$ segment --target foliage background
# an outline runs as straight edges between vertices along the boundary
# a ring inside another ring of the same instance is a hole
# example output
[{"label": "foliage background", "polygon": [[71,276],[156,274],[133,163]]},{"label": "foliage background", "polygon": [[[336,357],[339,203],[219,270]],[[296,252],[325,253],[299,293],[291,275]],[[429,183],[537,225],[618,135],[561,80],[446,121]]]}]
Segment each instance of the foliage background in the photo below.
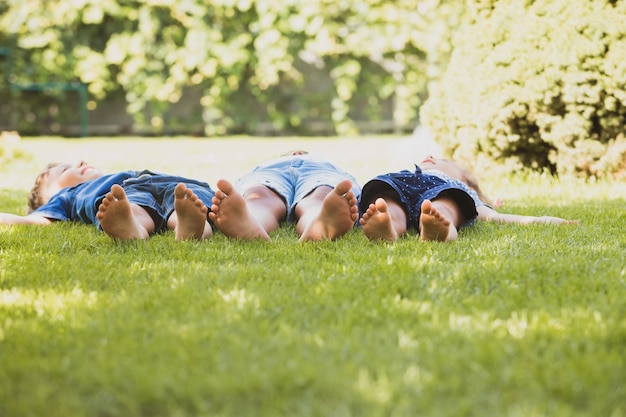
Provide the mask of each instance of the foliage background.
[{"label": "foliage background", "polygon": [[[361,108],[369,120],[391,119],[400,127],[416,120],[417,110],[426,95],[427,80],[439,72],[450,50],[450,28],[457,25],[463,3],[459,0],[341,1],[319,0],[306,1],[294,0],[101,0],[10,0],[0,3],[0,43],[19,48],[13,65],[17,81],[57,79],[76,79],[88,84],[93,107],[106,97],[123,94],[131,113],[158,128],[163,125],[168,108],[179,101],[187,89],[201,92],[198,104],[207,135],[254,130],[255,123],[268,119],[278,129],[296,131],[306,120],[329,121],[339,134],[356,133],[352,117]],[[320,79],[330,79],[328,84],[303,77],[317,71]],[[385,114],[384,101],[393,101],[392,114]]]},{"label": "foliage background", "polygon": [[525,1],[504,0],[500,1],[472,1],[470,22],[456,33],[451,61],[444,76],[431,90],[430,98],[422,110],[422,121],[438,133],[438,141],[453,158],[479,161],[482,157],[508,164],[511,171],[524,167],[562,174],[602,177],[625,176],[626,166],[626,1],[556,0]]},{"label": "foliage background", "polygon": [[[362,121],[381,126],[391,121],[390,129],[397,133],[421,123],[433,132],[446,154],[478,168],[486,160],[500,162],[509,172],[525,168],[553,173],[612,178],[626,176],[626,2],[622,0],[535,0],[413,0],[385,1],[286,0],[8,0],[0,1],[0,43],[15,50],[11,81],[20,83],[54,80],[76,80],[88,84],[91,110],[111,99],[121,100],[149,134],[163,134],[173,127],[186,134],[217,135],[260,132],[268,123],[274,133],[319,134],[319,126],[329,126],[332,134],[357,135]],[[28,133],[43,119],[59,130],[58,119],[75,116],[76,105],[57,91],[44,103],[39,95],[7,90],[6,83],[0,83],[0,116],[18,109],[13,119],[18,130]],[[171,111],[184,101],[194,103],[181,113]]]}]

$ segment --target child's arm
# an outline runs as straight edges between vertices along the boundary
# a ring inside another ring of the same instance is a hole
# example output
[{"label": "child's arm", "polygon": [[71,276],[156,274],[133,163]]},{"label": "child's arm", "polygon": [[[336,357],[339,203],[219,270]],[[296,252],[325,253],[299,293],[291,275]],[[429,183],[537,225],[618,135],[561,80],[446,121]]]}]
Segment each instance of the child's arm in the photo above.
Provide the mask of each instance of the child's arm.
[{"label": "child's arm", "polygon": [[546,216],[539,216],[541,217],[499,213],[486,206],[482,205],[477,207],[478,214],[477,219],[479,220],[494,221],[504,223],[517,223],[522,224],[541,223],[564,224],[562,223],[572,224],[576,224],[577,221],[568,220],[556,217]]},{"label": "child's arm", "polygon": [[52,223],[51,219],[35,214],[31,214],[24,216],[17,215],[8,213],[0,213],[0,225],[20,225],[18,224],[27,225],[48,225]]}]

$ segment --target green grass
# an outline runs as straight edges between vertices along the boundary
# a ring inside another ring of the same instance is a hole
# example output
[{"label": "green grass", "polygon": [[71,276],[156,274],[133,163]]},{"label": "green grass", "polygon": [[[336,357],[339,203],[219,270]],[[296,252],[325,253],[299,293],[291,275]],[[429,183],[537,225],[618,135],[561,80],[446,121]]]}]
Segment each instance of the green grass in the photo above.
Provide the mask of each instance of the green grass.
[{"label": "green grass", "polygon": [[[274,233],[270,242],[239,242],[217,234],[208,242],[175,242],[170,232],[143,243],[115,243],[91,226],[62,223],[47,227],[0,227],[0,417],[189,416],[551,416],[626,416],[626,191],[623,183],[559,180],[537,175],[483,178],[486,191],[505,200],[504,212],[524,214],[547,214],[580,220],[579,226],[481,224],[462,230],[459,241],[449,244],[419,242],[411,236],[394,243],[370,243],[357,228],[337,242],[298,244],[294,228],[287,226]],[[213,185],[220,169],[237,176],[268,155],[293,147],[317,148],[337,157],[364,182],[366,174],[411,167],[364,151],[371,159],[365,163],[352,151],[361,142],[366,149],[402,147],[394,138],[366,138],[362,142],[290,139],[254,142],[244,138],[225,140],[129,140],[145,152],[109,152],[125,143],[118,140],[22,140],[28,159],[4,164],[1,170],[0,211],[24,213],[27,190],[46,158],[90,152],[88,159],[106,169],[149,168],[208,176]],[[213,156],[210,168],[200,163],[206,148]]]}]

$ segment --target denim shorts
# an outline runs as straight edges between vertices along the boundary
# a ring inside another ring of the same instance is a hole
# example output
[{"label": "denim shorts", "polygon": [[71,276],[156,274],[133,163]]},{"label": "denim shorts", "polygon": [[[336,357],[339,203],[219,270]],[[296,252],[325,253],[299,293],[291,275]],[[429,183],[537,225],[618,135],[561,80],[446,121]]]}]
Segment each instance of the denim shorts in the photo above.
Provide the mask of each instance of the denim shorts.
[{"label": "denim shorts", "polygon": [[156,173],[148,171],[143,171],[135,178],[131,178],[124,181],[121,185],[125,191],[129,202],[136,204],[146,209],[155,223],[155,234],[167,229],[167,221],[174,210],[174,190],[178,183],[184,183],[188,189],[192,190],[205,205],[210,209],[214,192],[208,183],[187,178]]},{"label": "denim shorts", "polygon": [[380,175],[366,183],[363,187],[363,194],[358,206],[361,214],[379,197],[391,199],[401,204],[407,216],[407,229],[414,229],[419,230],[419,220],[421,213],[421,206],[425,199],[432,200],[440,196],[446,196],[455,201],[465,219],[461,227],[472,225],[478,213],[476,207],[477,203],[472,196],[472,192],[465,183],[445,176],[422,173],[420,167],[416,166],[415,172],[405,170],[398,172]]},{"label": "denim shorts", "polygon": [[317,188],[321,186],[335,187],[340,182],[345,179],[350,179],[352,183],[352,191],[358,199],[361,192],[361,188],[353,176],[327,161],[315,157],[310,154],[290,155],[279,158],[258,166],[236,182],[236,190],[243,195],[251,186],[264,185],[279,195],[285,203],[287,208],[287,220],[294,221],[294,208],[301,200]]}]

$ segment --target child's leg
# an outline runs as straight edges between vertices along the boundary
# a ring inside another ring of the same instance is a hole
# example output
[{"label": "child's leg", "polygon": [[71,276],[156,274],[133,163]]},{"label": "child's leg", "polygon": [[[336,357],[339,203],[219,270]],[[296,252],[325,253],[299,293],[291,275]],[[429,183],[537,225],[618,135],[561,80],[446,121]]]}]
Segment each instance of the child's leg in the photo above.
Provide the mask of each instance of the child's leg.
[{"label": "child's leg", "polygon": [[352,191],[352,181],[347,179],[340,182],[334,189],[327,186],[321,186],[317,188],[295,205],[295,213],[297,220],[296,229],[300,237],[300,241],[315,241],[327,239],[334,240],[344,235],[352,228],[358,217],[357,199]]},{"label": "child's leg", "polygon": [[217,182],[217,188],[209,216],[221,232],[230,237],[245,239],[269,239],[269,233],[277,229],[281,220],[285,218],[287,209],[284,200],[267,187],[263,185],[253,186],[247,189],[244,196],[237,192],[231,183],[222,179]]},{"label": "child's leg", "polygon": [[426,200],[422,203],[420,219],[420,239],[426,241],[434,240],[437,241],[449,241],[458,239],[458,229],[464,220],[464,218],[456,202],[452,199],[445,197],[438,197],[432,201]]},{"label": "child's leg", "polygon": [[212,229],[207,220],[207,215],[208,209],[198,196],[183,183],[178,183],[174,191],[174,211],[168,219],[167,225],[170,230],[175,230],[175,236],[176,240],[189,240],[187,239],[202,240],[212,236]]},{"label": "child's leg", "polygon": [[151,233],[155,231],[155,225],[153,220],[145,209],[135,204],[131,204],[126,197],[124,189],[119,185],[116,184],[112,186],[111,190],[105,197],[99,207],[99,211],[96,215],[100,222],[102,228],[107,234],[113,238],[122,240],[137,239],[147,239]]},{"label": "child's leg", "polygon": [[360,223],[365,234],[370,240],[380,240],[395,241],[400,236],[406,233],[407,227],[407,216],[401,204],[392,199],[388,200],[381,198],[377,198],[375,202],[371,204],[361,218]]}]

